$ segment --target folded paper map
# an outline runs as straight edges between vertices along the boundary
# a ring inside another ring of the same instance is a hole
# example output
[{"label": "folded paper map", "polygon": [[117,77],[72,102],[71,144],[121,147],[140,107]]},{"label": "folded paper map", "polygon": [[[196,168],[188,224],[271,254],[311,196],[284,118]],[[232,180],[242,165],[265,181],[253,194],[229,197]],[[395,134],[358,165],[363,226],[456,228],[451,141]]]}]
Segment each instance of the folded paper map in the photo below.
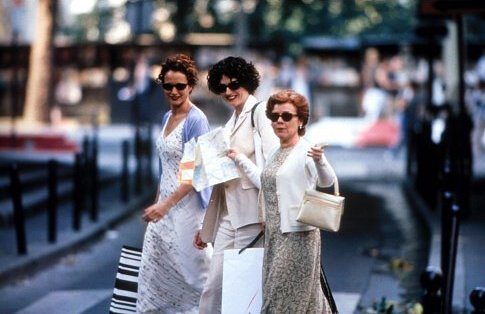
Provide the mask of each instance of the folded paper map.
[{"label": "folded paper map", "polygon": [[200,191],[205,188],[240,177],[234,161],[227,157],[227,151],[229,148],[229,140],[221,126],[211,131],[198,137],[197,142],[191,140],[184,145],[184,155],[181,162],[179,170],[179,182],[191,182],[196,191]]}]

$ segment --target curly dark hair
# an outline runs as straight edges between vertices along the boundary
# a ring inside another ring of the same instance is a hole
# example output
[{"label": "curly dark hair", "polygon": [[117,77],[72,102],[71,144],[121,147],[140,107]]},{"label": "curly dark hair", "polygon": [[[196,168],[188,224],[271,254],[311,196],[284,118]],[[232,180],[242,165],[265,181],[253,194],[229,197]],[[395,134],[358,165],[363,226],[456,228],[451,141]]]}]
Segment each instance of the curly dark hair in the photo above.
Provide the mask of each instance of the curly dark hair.
[{"label": "curly dark hair", "polygon": [[198,71],[194,61],[191,57],[184,54],[177,54],[167,58],[161,65],[161,70],[155,82],[159,84],[163,84],[165,76],[168,71],[175,71],[184,73],[187,78],[189,86],[193,87],[197,84],[198,80]]},{"label": "curly dark hair", "polygon": [[240,57],[230,56],[213,65],[209,70],[207,78],[209,90],[215,94],[219,94],[217,91],[217,87],[220,83],[222,76],[224,75],[232,79],[237,79],[243,88],[244,87],[250,94],[254,94],[260,83],[260,75],[259,73],[253,64]]},{"label": "curly dark hair", "polygon": [[298,93],[293,90],[281,90],[270,96],[267,102],[266,111],[266,115],[269,119],[269,116],[272,112],[275,106],[280,104],[289,103],[293,104],[297,111],[297,115],[299,119],[303,122],[302,127],[298,129],[298,133],[301,137],[305,134],[306,128],[309,118],[309,105],[307,99],[302,95]]}]

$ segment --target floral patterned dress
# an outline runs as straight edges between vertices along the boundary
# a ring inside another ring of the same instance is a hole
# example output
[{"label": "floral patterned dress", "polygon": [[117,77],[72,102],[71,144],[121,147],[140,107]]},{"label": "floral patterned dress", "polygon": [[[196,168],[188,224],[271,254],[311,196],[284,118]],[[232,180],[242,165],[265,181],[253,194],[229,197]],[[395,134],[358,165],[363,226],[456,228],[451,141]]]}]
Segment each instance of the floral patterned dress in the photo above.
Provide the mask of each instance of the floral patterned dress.
[{"label": "floral patterned dress", "polygon": [[[137,313],[198,313],[198,306],[201,292],[208,274],[211,250],[197,250],[192,245],[193,237],[203,218],[204,213],[196,194],[193,190],[174,206],[165,217],[157,222],[149,222],[145,234],[139,278],[137,308]],[[182,122],[170,133],[165,138],[163,129],[156,143],[163,169],[162,175],[160,179],[160,192],[159,201],[163,200],[177,189],[178,185],[177,178],[178,166],[183,154],[182,135],[184,122]]]},{"label": "floral patterned dress", "polygon": [[320,282],[320,233],[318,229],[305,232],[296,232],[282,233],[280,229],[280,212],[278,206],[276,179],[277,171],[284,163],[293,147],[280,149],[262,172],[262,187],[264,195],[266,224],[265,231],[265,250],[263,266],[263,304],[261,313],[330,313],[329,307],[323,294]]}]

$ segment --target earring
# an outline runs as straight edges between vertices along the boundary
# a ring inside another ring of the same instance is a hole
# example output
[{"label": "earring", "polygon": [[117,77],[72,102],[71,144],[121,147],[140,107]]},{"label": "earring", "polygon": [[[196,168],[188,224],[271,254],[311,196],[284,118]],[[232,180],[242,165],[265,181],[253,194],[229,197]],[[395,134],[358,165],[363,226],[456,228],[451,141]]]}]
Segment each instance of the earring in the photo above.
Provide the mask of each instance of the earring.
[{"label": "earring", "polygon": [[301,130],[303,129],[303,125],[299,125],[298,129],[299,127],[299,130]]}]

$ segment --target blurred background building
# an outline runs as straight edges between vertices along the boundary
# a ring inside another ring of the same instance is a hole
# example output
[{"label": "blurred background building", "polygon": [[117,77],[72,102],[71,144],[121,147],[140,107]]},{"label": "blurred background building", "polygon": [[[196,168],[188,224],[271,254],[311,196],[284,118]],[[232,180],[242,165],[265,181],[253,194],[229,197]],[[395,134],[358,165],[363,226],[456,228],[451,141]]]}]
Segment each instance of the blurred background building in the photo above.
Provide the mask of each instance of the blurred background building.
[{"label": "blurred background building", "polygon": [[[292,88],[300,91],[311,100],[314,121],[324,117],[358,117],[395,116],[401,110],[392,102],[365,109],[364,96],[369,86],[369,74],[375,70],[366,57],[372,50],[375,54],[375,66],[382,70],[392,58],[398,66],[394,70],[384,69],[395,80],[394,97],[411,80],[419,82],[418,88],[426,89],[427,78],[432,74],[434,83],[433,100],[443,94],[440,88],[446,85],[443,79],[450,76],[443,72],[444,45],[448,32],[445,19],[423,14],[430,1],[406,0],[383,1],[259,0],[97,0],[1,0],[0,6],[0,118],[22,118],[26,113],[26,98],[31,48],[41,37],[37,32],[42,31],[39,21],[47,18],[38,7],[46,3],[53,9],[49,12],[54,24],[49,67],[43,71],[50,71],[50,83],[40,87],[50,90],[44,122],[54,124],[64,122],[107,124],[143,121],[158,122],[165,107],[160,91],[152,82],[160,61],[174,52],[187,52],[195,57],[201,69],[201,88],[196,89],[194,98],[207,112],[212,123],[222,123],[229,111],[214,110],[210,103],[218,102],[204,88],[206,70],[209,65],[230,54],[243,55],[254,61],[263,74],[258,96],[265,98],[276,88]],[[466,65],[467,86],[472,88],[477,80],[474,69],[484,50],[485,26],[482,15],[471,10],[465,19]],[[41,62],[30,65],[36,67],[43,66]],[[425,32],[427,28],[433,28],[430,35]]]}]

